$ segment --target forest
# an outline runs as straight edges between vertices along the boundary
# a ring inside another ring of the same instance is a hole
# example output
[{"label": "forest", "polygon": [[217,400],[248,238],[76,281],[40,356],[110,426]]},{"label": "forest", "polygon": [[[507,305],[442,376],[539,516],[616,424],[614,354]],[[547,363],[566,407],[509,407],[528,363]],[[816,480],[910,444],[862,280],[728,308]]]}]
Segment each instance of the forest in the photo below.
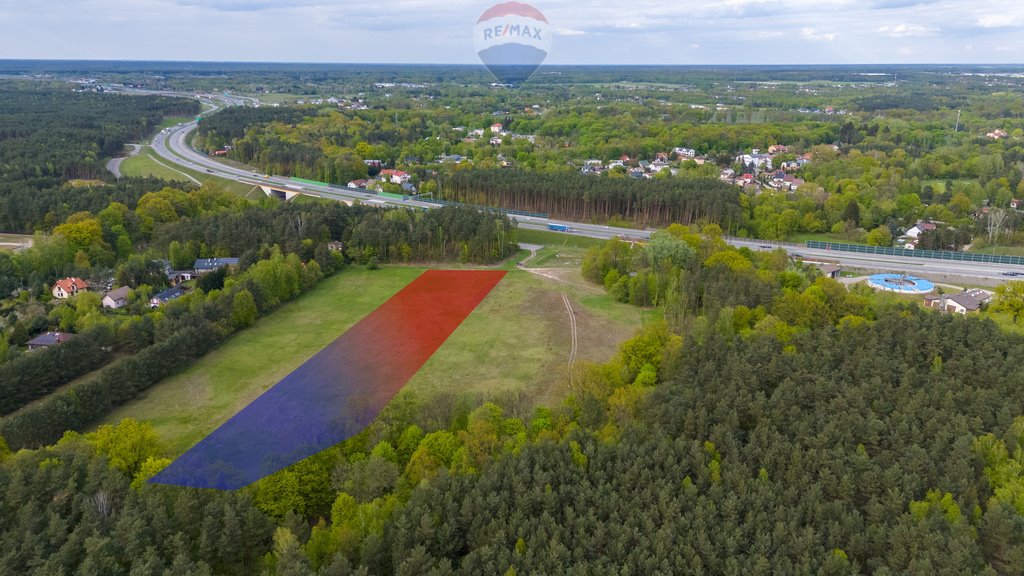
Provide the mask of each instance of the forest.
[{"label": "forest", "polygon": [[517,210],[546,213],[553,217],[578,221],[608,222],[618,220],[636,222],[643,226],[666,226],[672,223],[687,225],[699,222],[718,224],[727,229],[734,227],[741,219],[738,189],[714,178],[664,179],[647,181],[622,178],[593,178],[579,174],[540,174],[517,170],[459,171],[441,180],[440,189],[444,198],[466,203],[489,206],[501,206]]},{"label": "forest", "polygon": [[[68,435],[55,446],[5,456],[0,468],[3,517],[1,574],[46,573],[123,574],[449,574],[511,573],[788,574],[1017,574],[1024,566],[1019,448],[1024,440],[1024,398],[1015,359],[1024,351],[1024,340],[983,321],[934,314],[903,305],[878,311],[878,321],[817,327],[785,343],[768,334],[742,336],[723,322],[678,341],[652,330],[624,344],[621,354],[607,364],[590,366],[574,395],[559,406],[516,417],[494,403],[470,411],[465,401],[448,405],[448,416],[437,421],[437,408],[412,398],[390,408],[363,436],[237,493],[184,490],[143,484],[162,464],[158,437],[132,420],[84,436]],[[642,376],[650,362],[658,363],[656,382]]]}]

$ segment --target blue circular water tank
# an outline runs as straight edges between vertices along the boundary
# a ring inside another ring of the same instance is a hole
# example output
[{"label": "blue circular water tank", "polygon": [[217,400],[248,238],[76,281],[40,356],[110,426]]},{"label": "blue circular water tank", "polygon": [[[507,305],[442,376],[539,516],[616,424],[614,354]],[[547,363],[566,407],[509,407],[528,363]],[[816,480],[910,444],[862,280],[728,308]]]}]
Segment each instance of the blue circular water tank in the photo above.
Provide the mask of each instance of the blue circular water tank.
[{"label": "blue circular water tank", "polygon": [[868,284],[876,289],[906,294],[925,294],[933,291],[935,287],[932,282],[924,279],[902,274],[885,273],[870,276],[868,280]]}]

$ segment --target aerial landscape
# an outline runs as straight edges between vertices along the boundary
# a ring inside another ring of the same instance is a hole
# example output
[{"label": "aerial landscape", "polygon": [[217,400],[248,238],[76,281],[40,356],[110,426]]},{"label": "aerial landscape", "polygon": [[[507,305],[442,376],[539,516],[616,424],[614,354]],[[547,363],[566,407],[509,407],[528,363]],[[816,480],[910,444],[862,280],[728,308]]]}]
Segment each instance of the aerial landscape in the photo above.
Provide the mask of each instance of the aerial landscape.
[{"label": "aerial landscape", "polygon": [[0,241],[0,576],[675,575],[1024,574],[1024,63],[1024,8],[1004,0],[865,3],[737,0],[704,9],[651,0],[632,6],[587,2],[453,4],[152,0],[135,4],[102,1],[0,6]]}]

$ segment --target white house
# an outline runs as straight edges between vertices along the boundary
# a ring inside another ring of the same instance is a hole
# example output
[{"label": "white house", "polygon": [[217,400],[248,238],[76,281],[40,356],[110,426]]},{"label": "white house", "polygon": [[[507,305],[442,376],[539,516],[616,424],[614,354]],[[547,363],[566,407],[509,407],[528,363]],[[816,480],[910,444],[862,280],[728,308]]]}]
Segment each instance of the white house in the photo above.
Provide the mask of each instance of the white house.
[{"label": "white house", "polygon": [[755,169],[759,169],[772,170],[772,156],[768,154],[761,154],[758,149],[754,149],[751,154],[745,154],[737,157],[735,161],[746,167],[753,165]]},{"label": "white house", "polygon": [[126,285],[106,293],[102,300],[102,306],[105,308],[118,309],[127,305],[127,298],[130,292],[130,288]]},{"label": "white house", "polygon": [[934,308],[946,312],[965,314],[979,310],[982,304],[986,302],[991,298],[992,294],[984,290],[978,289],[972,289],[957,294],[932,296],[925,298],[924,303],[926,307]]},{"label": "white house", "polygon": [[406,171],[386,169],[381,171],[380,175],[383,180],[388,180],[392,183],[401,185],[409,182],[411,177]]},{"label": "white house", "polygon": [[906,231],[905,236],[916,239],[919,238],[920,234],[926,231],[934,230],[937,226],[933,223],[920,221],[917,224]]}]

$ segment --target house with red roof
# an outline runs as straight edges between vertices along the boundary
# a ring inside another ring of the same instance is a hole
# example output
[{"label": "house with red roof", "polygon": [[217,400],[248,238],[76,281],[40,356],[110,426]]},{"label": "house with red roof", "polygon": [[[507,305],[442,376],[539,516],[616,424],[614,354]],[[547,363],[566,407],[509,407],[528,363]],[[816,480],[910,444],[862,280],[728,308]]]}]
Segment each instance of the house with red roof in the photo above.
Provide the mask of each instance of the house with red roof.
[{"label": "house with red roof", "polygon": [[75,277],[69,277],[56,282],[52,288],[51,292],[54,298],[65,299],[76,295],[80,292],[89,290],[89,284],[83,279]]},{"label": "house with red roof", "polygon": [[384,180],[389,181],[392,183],[401,185],[409,181],[411,177],[409,174],[401,170],[385,169],[380,172],[380,177]]}]

